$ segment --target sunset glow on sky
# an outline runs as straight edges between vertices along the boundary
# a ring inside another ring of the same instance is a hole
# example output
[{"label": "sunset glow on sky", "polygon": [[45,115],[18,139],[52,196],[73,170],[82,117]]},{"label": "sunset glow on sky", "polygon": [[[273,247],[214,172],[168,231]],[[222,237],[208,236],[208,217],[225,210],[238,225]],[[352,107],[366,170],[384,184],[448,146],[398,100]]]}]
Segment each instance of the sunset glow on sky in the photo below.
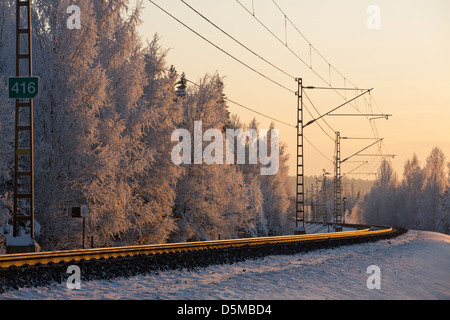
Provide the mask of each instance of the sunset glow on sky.
[{"label": "sunset glow on sky", "polygon": [[[350,81],[360,88],[374,88],[371,98],[367,95],[340,109],[336,113],[364,113],[377,113],[392,114],[388,121],[382,119],[369,121],[366,117],[347,117],[329,116],[318,122],[324,130],[315,124],[305,128],[305,135],[325,156],[321,155],[309,144],[305,142],[305,175],[320,175],[323,168],[331,172],[334,147],[334,130],[348,137],[384,137],[381,153],[397,155],[391,162],[398,175],[402,175],[404,162],[416,152],[423,165],[432,147],[439,146],[450,158],[450,3],[446,0],[385,1],[381,0],[367,1],[355,0],[333,1],[256,0],[224,1],[186,0],[190,5],[243,44],[289,74],[302,78],[305,86],[327,86],[299,57],[308,63],[334,87],[350,86]],[[260,112],[293,125],[296,121],[297,100],[295,95],[243,66],[186,28],[148,1],[144,1],[143,23],[140,29],[143,39],[151,39],[156,32],[161,36],[160,45],[168,50],[167,65],[174,65],[179,73],[184,72],[189,80],[198,81],[206,73],[216,72],[225,77],[225,92],[228,98]],[[297,84],[294,80],[250,53],[210,24],[180,1],[153,1],[206,38],[250,66],[293,91],[297,91]],[[333,90],[308,90],[307,94],[321,115],[343,103],[344,99]],[[279,123],[274,123],[280,130],[280,139],[287,144],[290,155],[290,174],[295,175],[296,129]],[[262,128],[269,128],[270,120],[230,103],[229,110],[247,122],[255,116]],[[373,142],[369,140],[342,140],[342,157],[348,156]],[[380,29],[370,30],[366,24],[371,15],[367,10],[372,4],[380,8]],[[368,160],[369,164],[356,171],[360,173],[375,173],[381,157],[354,157],[353,161]],[[252,13],[278,37],[288,44],[284,46],[253,17]],[[308,41],[304,39],[285,18],[276,5],[277,4]],[[343,165],[343,174],[359,164],[353,162]],[[306,99],[305,105],[315,117],[319,115]],[[329,66],[309,44],[313,46],[345,79]],[[341,92],[349,99],[357,94],[352,91]],[[372,179],[373,175],[354,175],[355,178]],[[379,149],[375,146],[366,153],[378,153]],[[312,120],[311,115],[305,112],[305,121]],[[297,53],[297,58],[289,49]]]}]

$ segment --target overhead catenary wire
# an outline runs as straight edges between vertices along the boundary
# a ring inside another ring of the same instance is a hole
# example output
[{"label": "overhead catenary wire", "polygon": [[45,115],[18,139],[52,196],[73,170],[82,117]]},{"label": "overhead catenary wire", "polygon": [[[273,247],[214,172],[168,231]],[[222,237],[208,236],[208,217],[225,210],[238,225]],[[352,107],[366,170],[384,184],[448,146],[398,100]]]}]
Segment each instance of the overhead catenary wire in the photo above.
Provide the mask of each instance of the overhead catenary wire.
[{"label": "overhead catenary wire", "polygon": [[[320,53],[316,47],[312,45],[312,44],[306,37],[298,28],[287,15],[278,4],[275,0],[272,0],[273,3],[284,16],[286,21],[290,23],[290,24],[298,33],[308,44],[310,48],[310,51],[314,50],[326,63],[329,67],[329,71],[332,69],[343,78],[345,79],[356,88],[358,89],[358,88],[353,82],[348,79],[338,70]],[[331,83],[328,84],[331,86]]]},{"label": "overhead catenary wire", "polygon": [[[320,117],[320,113],[316,107],[311,100],[305,90],[303,93],[311,105],[314,109],[319,115]],[[333,133],[336,132],[325,119],[326,118],[321,118],[322,121],[331,129]],[[334,141],[335,138],[329,135],[319,124],[319,122],[317,122],[317,123],[322,130],[323,131],[324,131],[327,136],[328,136]],[[310,112],[308,111],[310,114],[312,118],[314,118]],[[306,107],[305,109],[307,110]]]},{"label": "overhead catenary wire", "polygon": [[209,19],[203,14],[201,13],[192,6],[185,1],[181,0],[182,4],[183,3],[189,8],[196,13],[205,20],[212,25],[217,29],[234,41],[257,57],[273,67],[279,71],[292,79],[295,79],[295,76],[292,75],[286,71],[277,66],[263,57],[259,54],[254,51],[231,35]]},{"label": "overhead catenary wire", "polygon": [[[255,15],[250,12],[240,1],[241,0],[236,0],[237,3],[246,11],[253,16],[254,19],[262,26],[276,39],[294,55],[300,61],[306,66],[318,77],[326,84],[329,85],[325,78],[321,75],[312,67],[312,63],[311,58],[309,63],[307,62],[302,58],[281,39]],[[312,44],[300,33],[302,36],[308,43],[311,49],[313,48]],[[346,100],[344,96],[340,94],[338,90],[333,90],[339,95]],[[287,20],[292,24],[291,19]],[[284,11],[282,15],[285,15]],[[343,80],[346,80],[345,76]],[[278,4],[277,7],[279,7]],[[353,106],[356,109],[355,107]]]},{"label": "overhead catenary wire", "polygon": [[[311,50],[311,48],[328,64],[329,68],[329,82],[328,84],[331,88],[331,68],[339,75],[344,79],[344,85],[348,81],[354,88],[359,89],[352,81],[348,79],[321,54],[312,44],[299,29],[289,18],[286,14],[277,3],[275,0],[272,1],[278,9],[285,17],[285,22],[286,24],[286,19],[299,34],[309,45]],[[369,106],[372,111],[371,102],[374,103],[380,112],[380,113],[384,114],[379,106],[369,91]],[[375,137],[379,137],[377,128],[372,121],[373,119],[368,118],[372,129],[372,131]],[[386,145],[385,145],[384,141],[381,141],[380,146],[380,154],[381,152],[381,144],[387,149]],[[312,62],[311,51],[310,52],[310,67],[312,67]],[[341,88],[338,90],[349,90],[346,88]],[[326,83],[325,79],[319,76],[322,80]]]},{"label": "overhead catenary wire", "polygon": [[[354,88],[359,89],[352,81],[347,78],[333,65],[320,53],[316,47],[312,45],[312,44],[306,37],[292,21],[277,3],[275,0],[271,0],[279,10],[285,17],[285,18],[299,34],[319,56],[328,64],[329,68],[329,78],[331,79],[331,69],[332,69],[344,79],[344,83],[349,82]],[[383,113],[378,105],[375,100],[371,97],[372,101],[374,102],[381,113]],[[349,90],[348,88],[341,88],[338,90]],[[331,81],[330,79],[329,85],[331,88]],[[322,80],[326,83],[326,82],[323,78]],[[350,90],[354,90],[355,89],[350,89]]]},{"label": "overhead catenary wire", "polygon": [[[243,108],[261,116],[279,123],[293,128],[297,127],[294,125],[270,116],[247,106],[243,104],[231,99],[226,96],[225,100],[239,107]],[[99,36],[104,38],[117,45],[131,52],[134,50],[128,47],[112,38],[98,31],[83,23],[79,24],[85,28],[93,32]],[[36,0],[47,6],[51,9],[66,17],[70,17],[70,15],[63,11],[57,8],[43,0]],[[193,81],[185,77],[186,81],[197,87],[200,87],[200,85]],[[170,71],[170,68],[163,67],[163,70]],[[177,74],[178,79],[182,77]],[[213,93],[218,96],[220,96],[216,93]]]},{"label": "overhead catenary wire", "polygon": [[307,138],[307,137],[303,135],[303,137],[313,148],[314,149],[323,157],[330,162],[333,163],[333,160],[329,157],[327,156],[322,152],[308,139]]},{"label": "overhead catenary wire", "polygon": [[352,99],[351,99],[329,111],[323,114],[318,118],[312,120],[305,125],[303,126],[305,127],[311,124],[327,115],[331,114],[334,111],[340,108],[346,104],[354,100],[368,92],[373,89],[370,89],[365,92]]},{"label": "overhead catenary wire", "polygon": [[176,21],[207,42],[228,56],[244,66],[264,78],[282,88],[291,93],[296,93],[293,90],[273,79],[267,76],[249,65],[241,60],[222,48],[211,41],[180,20],[163,8],[151,0],[147,0],[151,3],[169,16]]},{"label": "overhead catenary wire", "polygon": [[[175,20],[195,34],[216,48],[246,67],[255,72],[261,76],[283,88],[292,93],[296,92],[286,87],[278,82],[263,74],[234,56],[229,53],[228,52],[212,42],[174,16],[151,0],[148,0],[155,6]],[[239,44],[264,61],[290,77],[295,79],[296,78],[276,66],[237,40],[215,24],[191,6],[185,2],[186,1],[181,0],[183,3],[215,27]],[[330,158],[325,155],[309,140],[305,136],[305,140],[320,154],[327,160],[332,161]],[[282,123],[292,127],[297,128],[284,122],[283,122]],[[266,117],[270,119],[274,118],[264,115]],[[236,103],[228,99],[230,101],[236,104]],[[261,113],[255,112],[261,115]],[[242,105],[239,106],[244,107]],[[249,109],[245,107],[244,108]]]},{"label": "overhead catenary wire", "polygon": [[[335,70],[344,80],[344,87],[348,81],[352,85],[356,88],[354,89],[359,89],[353,82],[348,79],[333,66],[312,44],[303,34],[292,21],[276,2],[275,0],[271,0],[286,19],[295,29],[308,44],[310,49],[310,59],[309,63],[303,59],[293,50],[282,40],[268,27],[256,16],[255,12],[251,13],[241,2],[240,0],[235,1],[258,22],[262,26],[276,39],[294,55],[298,59],[314,73],[318,77],[326,84],[332,89],[331,84],[331,69]],[[328,65],[329,69],[329,73],[330,83],[312,67],[312,60],[311,53],[313,49]],[[345,100],[347,100],[346,95],[342,95],[339,91],[334,89],[335,92]],[[372,123],[371,125],[374,136],[378,137],[378,134]],[[350,104],[354,109],[361,113],[359,109],[354,104]],[[370,120],[367,116],[366,118]]]},{"label": "overhead catenary wire", "polygon": [[[231,35],[209,19],[205,15],[201,13],[191,5],[184,0],[181,0],[181,2],[194,12],[205,20],[217,29],[237,43],[242,47],[251,53],[271,66],[284,74],[290,78],[295,79],[295,77],[266,59],[259,54],[254,51]],[[311,105],[316,111],[320,115],[319,111],[317,109],[305,92],[306,96]],[[333,140],[335,139],[330,135],[321,127],[319,123],[317,123],[318,125],[325,134]],[[322,119],[333,132],[336,131],[327,123],[325,119]],[[306,111],[312,116],[311,112],[305,107]]]},{"label": "overhead catenary wire", "polygon": [[[285,43],[268,27],[256,16],[255,12],[252,13],[238,0],[235,1],[247,12],[279,42],[285,47],[300,61],[307,67],[320,79],[338,94],[342,98],[347,101],[346,95],[342,95],[338,90],[331,87],[331,67],[336,71],[338,70],[332,66],[315,48],[314,50],[329,64],[329,72],[330,84],[312,67],[312,60],[311,51],[313,47],[311,43],[306,38],[298,29],[292,22],[289,18],[289,21],[301,35],[309,45],[310,51],[310,60],[309,64],[303,59],[293,50],[288,46],[287,41]],[[372,131],[375,137],[379,137],[376,127],[372,122],[369,117],[365,117],[369,120],[371,127]],[[350,104],[358,113],[362,114],[359,108],[350,103]],[[344,80],[344,86],[346,86],[347,81],[351,83],[348,79],[341,74]],[[276,2],[274,2],[283,14],[288,19],[287,15],[281,9]],[[357,90],[358,88],[356,85],[355,87]],[[385,143],[381,142],[383,145]]]},{"label": "overhead catenary wire", "polygon": [[[231,99],[225,97],[225,100],[237,106],[274,121],[292,128],[297,128],[297,126],[288,123],[263,113]],[[133,52],[134,50],[121,43],[110,37],[82,23],[80,25],[85,28],[93,32],[99,36],[104,38],[128,51]],[[70,15],[63,11],[55,7],[47,2],[43,0],[37,0],[51,9],[60,14],[66,17],[70,17]],[[333,160],[331,159],[322,152],[306,137],[303,138],[323,157],[328,161],[333,162]],[[185,77],[185,80],[190,83],[197,87],[201,87],[199,84]],[[249,66],[244,64],[246,66],[262,76],[273,82],[273,80],[260,73]],[[296,93],[288,88],[278,83],[275,83],[292,93]],[[163,70],[170,71],[170,68],[163,67]],[[210,41],[198,34],[201,37],[208,42]],[[230,55],[239,62],[244,63],[236,58]],[[152,0],[148,0],[152,3],[158,7]],[[177,74],[178,79],[182,77]],[[220,50],[223,51],[220,47],[216,47]],[[170,15],[169,13],[164,10],[163,11]],[[224,53],[229,55],[225,50]],[[218,96],[219,94],[212,92]],[[192,31],[197,34],[193,29]],[[210,43],[215,46],[211,41]],[[178,22],[182,23],[181,21]]]}]

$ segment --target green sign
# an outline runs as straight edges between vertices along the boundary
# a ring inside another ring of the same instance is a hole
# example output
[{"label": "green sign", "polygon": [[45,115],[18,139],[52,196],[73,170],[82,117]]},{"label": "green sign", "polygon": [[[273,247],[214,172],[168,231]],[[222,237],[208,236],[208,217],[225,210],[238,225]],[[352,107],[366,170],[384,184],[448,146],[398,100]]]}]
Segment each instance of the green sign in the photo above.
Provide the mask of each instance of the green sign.
[{"label": "green sign", "polygon": [[8,77],[9,98],[14,99],[32,99],[36,97],[39,93],[39,77]]}]

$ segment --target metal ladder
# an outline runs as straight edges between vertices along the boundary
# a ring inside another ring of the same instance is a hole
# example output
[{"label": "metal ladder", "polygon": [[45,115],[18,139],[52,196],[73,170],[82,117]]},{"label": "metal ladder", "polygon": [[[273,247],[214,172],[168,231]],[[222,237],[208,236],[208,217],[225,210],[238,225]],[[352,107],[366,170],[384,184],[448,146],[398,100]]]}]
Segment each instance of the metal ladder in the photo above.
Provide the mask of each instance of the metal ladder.
[{"label": "metal ladder", "polygon": [[304,141],[303,136],[303,93],[302,78],[297,79],[298,85],[298,91],[296,92],[298,100],[297,121],[297,170],[296,193],[296,233],[298,234],[305,233],[305,210],[304,177],[304,166],[303,145]]},{"label": "metal ladder", "polygon": [[335,173],[334,190],[334,194],[335,226],[335,230],[339,231],[343,230],[341,225],[342,223],[341,200],[341,171],[340,148],[340,132],[336,132],[336,144],[335,167]]},{"label": "metal ladder", "polygon": [[[18,232],[19,224],[29,222],[30,235],[34,240],[34,170],[33,137],[33,99],[16,99],[15,128],[15,154],[14,177],[13,237],[18,237]],[[31,23],[31,0],[23,1],[17,0],[16,29],[16,76],[32,76],[32,46]],[[21,62],[25,62],[26,66],[21,68]]]}]

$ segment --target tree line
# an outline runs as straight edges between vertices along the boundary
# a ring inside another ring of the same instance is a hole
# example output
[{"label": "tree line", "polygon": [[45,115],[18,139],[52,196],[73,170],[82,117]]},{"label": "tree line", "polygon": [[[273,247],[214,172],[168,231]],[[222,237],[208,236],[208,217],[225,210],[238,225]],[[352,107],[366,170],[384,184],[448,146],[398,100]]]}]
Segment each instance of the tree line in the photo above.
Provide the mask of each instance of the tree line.
[{"label": "tree line", "polygon": [[[168,51],[161,47],[158,35],[144,43],[138,31],[142,16],[142,2],[132,8],[126,0],[110,1],[79,1],[83,25],[82,29],[67,29],[66,18],[39,1],[33,5],[33,72],[41,81],[40,98],[34,101],[35,197],[36,240],[44,250],[79,248],[81,233],[80,221],[67,216],[67,207],[87,205],[88,211],[86,235],[94,237],[95,246],[102,246],[203,240],[285,234],[290,232],[289,216],[293,203],[287,177],[288,171],[286,145],[280,143],[279,170],[275,175],[261,176],[261,164],[206,164],[175,165],[170,158],[174,142],[170,140],[173,131],[182,127],[192,133],[194,121],[202,121],[203,129],[258,129],[258,122],[242,123],[236,115],[231,115],[227,108],[223,77],[217,73],[207,74],[197,81],[197,85],[190,84],[184,75],[166,62]],[[0,234],[11,233],[14,161],[14,135],[15,113],[14,102],[7,98],[7,78],[15,73],[15,1],[5,0],[0,3],[0,101]],[[50,5],[63,11],[70,5],[69,1],[49,0]],[[19,232],[25,232],[26,225]]]},{"label": "tree line", "polygon": [[411,229],[426,230],[450,234],[450,162],[445,162],[445,153],[438,147],[434,147],[426,159],[425,165],[421,165],[416,154],[405,162],[402,179],[400,181],[389,160],[384,159],[379,167],[377,178],[371,190],[365,195],[360,197],[353,208],[349,213],[349,221],[358,222],[399,226]]}]

